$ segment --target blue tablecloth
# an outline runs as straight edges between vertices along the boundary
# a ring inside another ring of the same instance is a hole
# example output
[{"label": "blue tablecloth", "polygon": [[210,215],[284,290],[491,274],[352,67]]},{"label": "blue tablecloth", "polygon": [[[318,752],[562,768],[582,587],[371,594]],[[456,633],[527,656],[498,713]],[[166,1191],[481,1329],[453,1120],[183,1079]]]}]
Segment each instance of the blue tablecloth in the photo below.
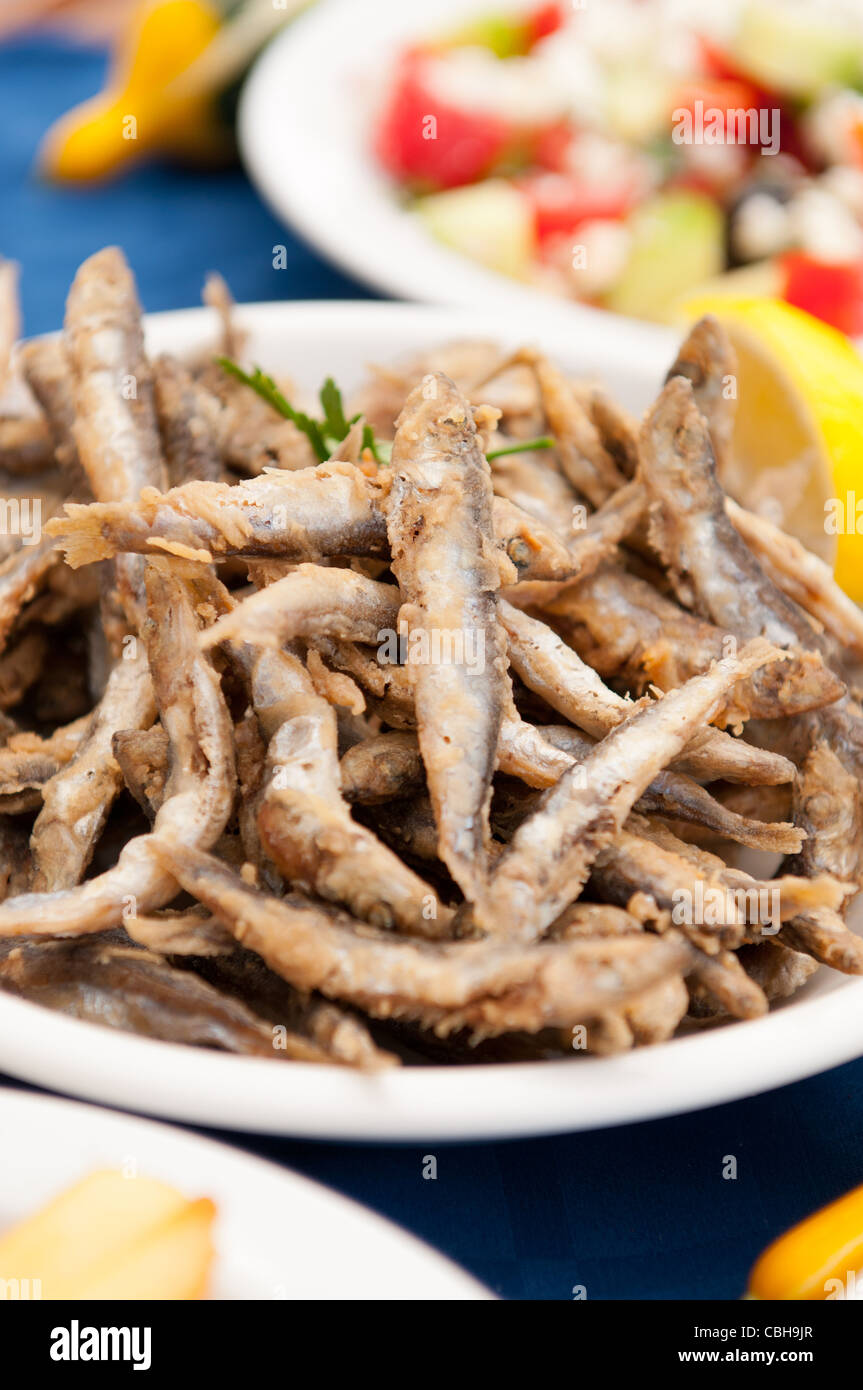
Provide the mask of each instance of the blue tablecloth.
[{"label": "blue tablecloth", "polygon": [[[569,1299],[574,1286],[585,1285],[589,1298],[736,1298],[758,1251],[782,1229],[863,1179],[863,1061],[764,1096],[674,1119],[596,1133],[544,1140],[463,1146],[367,1147],[311,1144],[227,1134],[222,1137],[318,1178],[379,1210],[445,1251],[505,1297]],[[135,269],[146,308],[157,310],[196,304],[206,270],[222,269],[239,299],[359,296],[366,292],[326,265],[273,220],[239,171],[208,176],[156,168],[140,171],[102,190],[66,191],[41,185],[31,174],[34,150],[49,121],[100,85],[102,56],[40,41],[0,48],[0,252],[22,263],[26,331],[55,329],[61,321],[65,292],[80,260],[106,242],[121,243]],[[287,245],[288,269],[272,270],[272,246]],[[422,1158],[429,1152],[438,1157],[437,1180],[424,1180]],[[727,1155],[737,1157],[737,1179],[722,1178]]]}]

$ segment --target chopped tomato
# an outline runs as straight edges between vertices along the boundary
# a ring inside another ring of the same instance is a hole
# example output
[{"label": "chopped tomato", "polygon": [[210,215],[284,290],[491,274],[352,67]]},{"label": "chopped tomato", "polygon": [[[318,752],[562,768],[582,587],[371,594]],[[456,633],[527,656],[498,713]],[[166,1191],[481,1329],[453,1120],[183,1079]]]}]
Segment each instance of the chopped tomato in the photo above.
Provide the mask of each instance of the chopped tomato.
[{"label": "chopped tomato", "polygon": [[562,120],[539,130],[535,135],[533,155],[534,162],[542,169],[560,173],[565,172],[568,166],[567,157],[575,141],[575,133],[568,120]]},{"label": "chopped tomato", "polygon": [[800,161],[808,169],[814,168],[799,133],[794,112],[785,101],[760,84],[749,79],[720,48],[702,37],[699,40],[707,76],[683,84],[677,94],[683,99],[674,99],[673,108],[692,109],[691,102],[699,98],[704,101],[705,110],[710,106],[726,111],[733,109],[768,110],[771,114],[771,123],[775,119],[772,113],[778,110],[780,126],[780,150]]},{"label": "chopped tomato", "polygon": [[785,277],[784,297],[786,301],[824,321],[850,336],[863,335],[863,263],[832,263],[819,260],[803,252],[788,252],[781,259],[780,264]]},{"label": "chopped tomato", "polygon": [[725,115],[732,110],[759,110],[760,91],[752,84],[744,80],[732,79],[712,79],[704,78],[680,83],[673,93],[672,110],[688,110],[694,114],[696,102],[701,100],[703,113],[718,110]]},{"label": "chopped tomato", "polygon": [[533,210],[537,241],[541,244],[550,238],[575,231],[584,222],[598,220],[622,220],[630,211],[634,202],[632,189],[628,186],[592,187],[572,177],[551,173],[544,173],[522,179],[519,185],[527,196]]},{"label": "chopped tomato", "polygon": [[564,6],[558,3],[549,3],[540,6],[527,16],[527,45],[529,50],[535,43],[560,29],[564,22]]},{"label": "chopped tomato", "polygon": [[728,80],[748,82],[747,76],[740,68],[730,54],[717,43],[701,34],[698,38],[698,43],[704,68],[708,77],[723,80]]},{"label": "chopped tomato", "polygon": [[382,164],[393,177],[416,188],[442,190],[474,182],[484,178],[515,140],[516,133],[510,123],[491,115],[460,110],[445,103],[433,94],[426,82],[421,55],[414,53],[407,58],[392,88],[375,132],[375,151]]},{"label": "chopped tomato", "polygon": [[851,127],[850,134],[852,153],[854,159],[858,167],[863,167],[863,121],[855,121]]},{"label": "chopped tomato", "polygon": [[[727,117],[729,112],[756,112],[758,124],[755,134],[756,140],[749,146],[753,155],[757,154],[761,141],[763,112],[768,113],[768,123],[764,133],[771,141],[775,133],[774,122],[779,119],[779,138],[778,147],[782,153],[793,157],[811,172],[815,167],[802,139],[794,113],[788,106],[756,84],[736,78],[698,79],[683,83],[676,89],[671,110],[688,110],[694,114],[696,100],[703,103],[703,114],[706,121],[709,112],[719,110]],[[733,131],[738,137],[749,140],[751,123],[747,115],[744,132]]]}]

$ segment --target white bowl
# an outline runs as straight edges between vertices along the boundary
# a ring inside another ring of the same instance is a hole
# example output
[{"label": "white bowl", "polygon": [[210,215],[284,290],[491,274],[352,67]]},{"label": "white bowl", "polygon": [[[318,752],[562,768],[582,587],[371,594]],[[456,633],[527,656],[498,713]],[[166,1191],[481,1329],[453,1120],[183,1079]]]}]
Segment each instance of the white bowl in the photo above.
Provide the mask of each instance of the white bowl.
[{"label": "white bowl", "polygon": [[[863,980],[821,969],[798,995],[763,1018],[729,1024],[612,1058],[586,1057],[528,1064],[403,1068],[369,1077],[343,1068],[245,1058],[140,1038],[69,1018],[0,993],[0,1070],[71,1094],[192,1123],[307,1137],[390,1141],[484,1139],[590,1129],[676,1113],[733,1100],[791,1082],[863,1054]],[[597,376],[632,408],[640,411],[657,391],[672,352],[646,355],[639,338],[622,330],[619,322],[600,316],[591,335],[544,327],[540,335],[531,317],[374,302],[248,305],[238,311],[238,321],[250,334],[250,355],[270,370],[287,373],[305,390],[315,390],[328,374],[348,391],[362,379],[365,365],[468,335],[497,340],[506,348],[538,335],[544,348],[571,371]],[[152,350],[182,351],[212,339],[213,321],[203,309],[150,316],[147,339]]]}]

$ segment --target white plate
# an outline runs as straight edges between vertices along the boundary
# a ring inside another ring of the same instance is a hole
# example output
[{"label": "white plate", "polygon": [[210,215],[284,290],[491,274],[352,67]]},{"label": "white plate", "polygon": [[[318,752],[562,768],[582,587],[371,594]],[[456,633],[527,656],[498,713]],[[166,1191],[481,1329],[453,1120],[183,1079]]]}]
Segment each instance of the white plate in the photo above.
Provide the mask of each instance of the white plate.
[{"label": "white plate", "polygon": [[251,176],[276,213],[288,220],[311,245],[352,274],[389,294],[413,300],[481,308],[500,308],[554,319],[589,334],[604,320],[623,324],[647,346],[663,331],[652,325],[622,318],[515,282],[438,243],[399,202],[391,184],[372,157],[371,130],[377,95],[395,57],[406,43],[464,22],[466,12],[488,10],[479,0],[426,0],[419,6],[400,0],[321,0],[271,42],[249,76],[241,98],[238,127],[241,149]]},{"label": "white plate", "polygon": [[0,1088],[0,1234],[44,1205],[53,1196],[93,1170],[109,1168],[135,1172],[171,1183],[189,1198],[209,1197],[218,1207],[215,1229],[216,1258],[209,1297],[219,1300],[347,1299],[394,1300],[414,1299],[483,1300],[493,1296],[459,1268],[399,1228],[357,1204],[304,1177],[228,1147],[143,1120],[53,1098]]},{"label": "white plate", "polygon": [[[650,1118],[729,1101],[808,1076],[863,1054],[863,981],[824,969],[790,1002],[762,1019],[732,1024],[617,1057],[515,1065],[403,1068],[370,1078],[341,1068],[243,1058],[134,1037],[52,1013],[0,993],[0,1070],[77,1095],[186,1122],[310,1137],[392,1141],[480,1139],[589,1129]],[[348,391],[363,377],[363,365],[471,334],[498,340],[505,348],[537,336],[534,319],[414,305],[317,303],[244,306],[238,319],[249,330],[251,357],[313,391],[329,373]],[[567,368],[599,377],[633,409],[641,409],[657,390],[672,349],[646,357],[640,342],[609,318],[600,318],[589,340],[559,327],[541,332],[542,345]],[[201,309],[151,316],[147,334],[151,349],[181,351],[199,345],[212,333],[212,322]]]}]

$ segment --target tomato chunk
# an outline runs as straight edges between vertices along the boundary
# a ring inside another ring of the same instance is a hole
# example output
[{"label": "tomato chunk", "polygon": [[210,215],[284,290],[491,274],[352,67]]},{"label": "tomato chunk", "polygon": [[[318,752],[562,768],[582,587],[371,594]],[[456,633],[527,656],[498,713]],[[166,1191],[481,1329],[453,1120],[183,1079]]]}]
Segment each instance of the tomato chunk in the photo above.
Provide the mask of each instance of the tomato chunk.
[{"label": "tomato chunk", "polygon": [[515,133],[510,123],[488,114],[460,110],[441,101],[430,89],[426,81],[421,54],[412,54],[406,60],[392,88],[375,133],[375,153],[385,169],[399,181],[420,189],[436,191],[471,183],[484,178],[514,140]]},{"label": "tomato chunk", "polygon": [[781,264],[785,278],[784,297],[786,301],[824,321],[850,336],[863,335],[863,262],[835,263],[821,261],[803,252],[790,252],[782,257]]},{"label": "tomato chunk", "polygon": [[549,3],[540,6],[527,16],[527,28],[528,48],[561,28],[564,22],[564,6],[559,3]]},{"label": "tomato chunk", "polygon": [[596,220],[621,220],[628,214],[633,204],[632,188],[615,185],[599,187],[589,185],[573,177],[549,172],[524,178],[519,182],[533,209],[537,240],[541,243],[549,238],[574,231],[584,222]]}]

